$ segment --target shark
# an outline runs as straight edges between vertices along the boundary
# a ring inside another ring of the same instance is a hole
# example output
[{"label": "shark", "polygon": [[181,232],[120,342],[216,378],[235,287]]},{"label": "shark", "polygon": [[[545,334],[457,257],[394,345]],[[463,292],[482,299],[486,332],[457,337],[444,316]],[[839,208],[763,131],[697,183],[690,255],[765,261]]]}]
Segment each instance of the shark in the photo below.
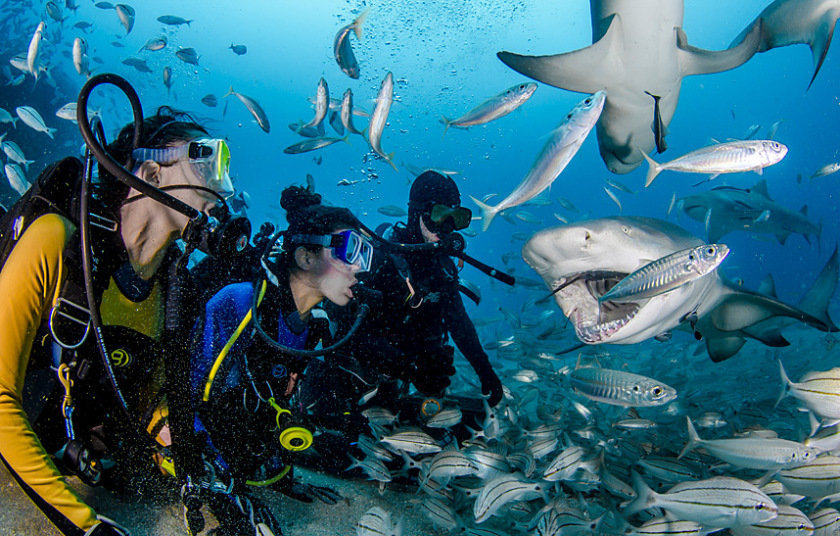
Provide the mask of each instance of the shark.
[{"label": "shark", "polygon": [[778,331],[779,327],[768,323],[772,318],[784,317],[797,320],[822,331],[838,331],[826,311],[839,275],[836,250],[804,301],[797,306],[789,305],[773,297],[745,289],[725,279],[716,270],[666,293],[646,299],[599,302],[599,298],[623,278],[651,261],[684,249],[701,245],[703,241],[677,225],[659,219],[640,217],[610,217],[583,221],[543,230],[533,235],[523,247],[522,257],[552,291],[555,301],[574,327],[577,338],[585,344],[635,344],[654,337],[664,339],[676,328],[690,329],[698,340],[704,340],[709,357],[716,363],[735,355],[750,337],[770,346],[784,346],[788,344]]},{"label": "shark", "polygon": [[686,76],[721,72],[738,67],[752,57],[760,43],[762,28],[761,20],[751,28],[737,44],[723,51],[708,51],[690,45],[682,29],[684,8],[682,0],[591,0],[592,45],[575,51],[548,56],[532,56],[503,51],[496,56],[508,66],[524,75],[546,84],[576,92],[591,93],[606,89],[607,99],[596,129],[601,157],[610,171],[619,174],[629,173],[643,162],[641,152],[649,153],[657,146],[652,123],[662,132],[669,126],[677,106],[682,80]]},{"label": "shark", "polygon": [[840,14],[840,0],[775,0],[758,15],[754,21],[743,30],[733,43],[738,43],[757,27],[760,27],[760,40],[757,52],[764,52],[775,48],[797,44],[807,44],[811,49],[814,67],[814,71],[808,86],[808,90],[813,83],[826,57],[832,38],[836,22]]},{"label": "shark", "polygon": [[809,235],[819,237],[821,228],[807,218],[807,205],[803,206],[798,213],[771,199],[765,180],[761,180],[749,189],[742,189],[726,186],[716,187],[711,190],[679,199],[676,204],[691,218],[705,224],[707,237],[710,242],[716,242],[729,233],[737,230],[774,235],[783,246],[791,233],[801,234],[810,244]]}]

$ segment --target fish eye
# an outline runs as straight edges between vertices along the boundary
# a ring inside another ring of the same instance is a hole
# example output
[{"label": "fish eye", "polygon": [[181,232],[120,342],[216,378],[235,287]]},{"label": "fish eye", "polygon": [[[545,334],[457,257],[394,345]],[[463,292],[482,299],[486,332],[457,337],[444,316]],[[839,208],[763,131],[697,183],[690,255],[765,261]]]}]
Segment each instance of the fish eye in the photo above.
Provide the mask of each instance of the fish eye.
[{"label": "fish eye", "polygon": [[688,255],[688,259],[692,261],[695,260],[695,257],[693,253],[691,253]]},{"label": "fish eye", "polygon": [[566,118],[567,120],[571,119],[573,115],[570,113],[568,114],[567,114]]},{"label": "fish eye", "polygon": [[523,84],[522,83],[519,87],[520,91],[522,89],[525,89],[526,86]]},{"label": "fish eye", "polygon": [[591,98],[587,98],[584,100],[584,104],[587,105],[591,104],[592,100]]},{"label": "fish eye", "polygon": [[714,255],[715,253],[715,248],[713,247],[708,247],[706,251],[708,255]]},{"label": "fish eye", "polygon": [[633,387],[633,391],[636,392],[638,392],[640,389],[638,385],[634,385]]},{"label": "fish eye", "polygon": [[591,234],[587,231],[586,230],[584,237],[584,238],[587,242],[591,237]]},{"label": "fish eye", "polygon": [[652,389],[652,393],[653,395],[658,397],[659,396],[663,393],[663,391],[660,386],[656,386]]},{"label": "fish eye", "polygon": [[759,511],[763,510],[766,506],[764,503],[760,502],[755,505],[755,510]]}]

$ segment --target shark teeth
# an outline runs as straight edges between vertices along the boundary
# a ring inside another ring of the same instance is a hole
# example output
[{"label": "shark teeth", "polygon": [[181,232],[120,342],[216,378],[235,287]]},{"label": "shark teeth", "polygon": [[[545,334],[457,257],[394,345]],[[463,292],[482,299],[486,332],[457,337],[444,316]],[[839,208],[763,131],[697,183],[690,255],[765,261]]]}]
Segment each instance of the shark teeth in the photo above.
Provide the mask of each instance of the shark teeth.
[{"label": "shark teeth", "polygon": [[576,335],[581,341],[589,344],[593,344],[605,341],[634,318],[638,310],[638,307],[627,315],[623,317],[603,323],[593,322],[587,323],[583,321],[581,312],[577,309],[574,314],[574,324]]},{"label": "shark teeth", "polygon": [[610,301],[599,303],[597,298],[602,295],[626,274],[621,274],[613,272],[588,272],[565,278],[571,282],[563,288],[556,294],[572,307],[567,315],[574,325],[577,337],[583,342],[590,344],[604,342],[633,319],[641,308],[639,304],[631,302],[616,302]]}]

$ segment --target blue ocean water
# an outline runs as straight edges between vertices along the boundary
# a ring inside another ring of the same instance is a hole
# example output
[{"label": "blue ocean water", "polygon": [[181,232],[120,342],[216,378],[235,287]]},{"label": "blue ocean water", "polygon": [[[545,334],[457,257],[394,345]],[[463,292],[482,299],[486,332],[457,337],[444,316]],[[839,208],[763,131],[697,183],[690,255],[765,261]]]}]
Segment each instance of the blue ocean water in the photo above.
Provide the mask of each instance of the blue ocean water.
[{"label": "blue ocean water", "polygon": [[[2,60],[25,51],[39,20],[48,22],[41,62],[49,67],[52,80],[27,78],[19,86],[0,85],[0,106],[13,114],[16,106],[31,105],[40,111],[48,126],[58,128],[55,141],[22,125],[0,127],[31,158],[30,181],[47,164],[64,155],[77,155],[82,142],[76,126],[53,115],[60,106],[74,100],[85,79],[76,73],[69,55],[75,36],[86,39],[93,73],[113,72],[125,77],[137,88],[147,113],[164,104],[192,112],[217,135],[229,139],[236,187],[250,193],[249,216],[257,228],[261,221],[285,222],[278,202],[281,189],[313,175],[318,192],[335,205],[348,206],[372,228],[384,221],[395,221],[376,212],[383,205],[406,206],[413,169],[436,168],[454,172],[465,205],[479,212],[467,197],[496,193],[501,199],[521,182],[551,132],[583,95],[540,84],[534,96],[519,110],[486,126],[445,130],[439,118],[460,116],[483,100],[527,79],[504,65],[494,55],[502,49],[524,54],[556,54],[591,45],[589,6],[585,0],[474,1],[440,0],[278,2],[146,1],[134,5],[137,20],[128,36],[113,10],[98,9],[91,0],[77,0],[79,8],[60,23],[47,17],[44,2],[5,1],[0,9],[4,39],[0,45]],[[793,211],[807,205],[809,219],[823,225],[820,239],[809,243],[794,234],[781,246],[773,236],[732,233],[723,240],[733,250],[720,271],[754,289],[768,272],[774,275],[780,299],[794,304],[809,286],[840,239],[837,223],[840,173],[810,180],[817,168],[840,159],[840,93],[840,60],[836,49],[831,49],[811,89],[806,91],[814,66],[806,45],[794,45],[760,54],[730,72],[684,78],[677,112],[669,128],[667,152],[657,158],[666,161],[718,140],[744,137],[751,126],[760,124],[759,139],[778,121],[777,139],[789,147],[788,157],[759,176],[754,173],[727,175],[693,188],[702,176],[665,172],[645,190],[645,165],[624,176],[611,175],[601,160],[594,132],[549,191],[550,206],[524,206],[541,224],[497,218],[488,232],[468,238],[468,254],[522,278],[539,279],[521,260],[522,237],[558,223],[555,212],[570,221],[623,214],[664,218],[704,237],[704,226],[676,210],[666,215],[672,195],[680,197],[725,184],[745,189],[765,178],[771,196]],[[393,152],[398,171],[373,156],[366,142],[358,136],[315,152],[288,156],[282,149],[302,139],[286,126],[299,120],[308,121],[314,113],[311,103],[319,77],[326,78],[333,99],[351,87],[356,105],[370,112],[382,78],[389,71],[395,76],[395,98],[382,141],[384,152]],[[692,46],[721,50],[770,2],[765,0],[732,0],[725,2],[686,2],[684,29]],[[461,276],[482,287],[482,305],[468,308],[475,318],[499,317],[499,307],[514,311],[545,292],[522,287],[508,289],[468,265]],[[369,7],[361,41],[351,40],[362,72],[358,81],[346,77],[335,62],[332,47],[336,31]],[[101,111],[110,137],[130,118],[128,104],[113,90],[104,90],[90,104]],[[230,87],[259,101],[271,122],[271,133],[264,133],[238,99],[221,99]],[[603,192],[608,178],[621,181],[637,193],[617,192],[622,210]],[[717,371],[728,371],[764,347],[751,341],[743,352]],[[174,57],[178,47],[194,47],[200,56],[198,67]],[[168,27],[155,20],[160,15],[175,15],[194,20],[189,26]],[[149,38],[165,35],[169,45],[161,51],[138,51]],[[153,72],[144,74],[121,62],[128,57],[144,58]],[[511,335],[510,328],[481,330],[485,342]],[[5,181],[0,186],[0,201],[7,205],[17,196]],[[809,342],[819,346],[825,334],[814,330],[802,332]],[[172,67],[172,90],[163,86],[162,69]],[[217,107],[209,108],[199,101],[209,93],[220,99]],[[556,202],[561,197],[572,201],[580,212],[567,211]],[[248,46],[247,54],[238,56],[227,47],[234,43]],[[81,20],[94,24],[88,33],[72,26]],[[829,311],[840,319],[836,300]],[[337,185],[344,179],[358,182],[350,186]]]}]

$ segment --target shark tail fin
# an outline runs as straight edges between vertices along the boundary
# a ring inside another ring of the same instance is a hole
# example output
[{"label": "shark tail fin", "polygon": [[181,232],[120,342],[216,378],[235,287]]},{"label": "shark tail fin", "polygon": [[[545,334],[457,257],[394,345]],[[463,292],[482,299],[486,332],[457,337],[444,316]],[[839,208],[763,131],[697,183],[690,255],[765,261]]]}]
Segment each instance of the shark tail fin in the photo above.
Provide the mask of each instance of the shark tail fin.
[{"label": "shark tail fin", "polygon": [[812,52],[814,63],[814,71],[806,90],[810,89],[826,57],[832,38],[837,18],[840,14],[835,10],[829,10],[824,14],[822,19],[816,30],[812,40],[809,44]]},{"label": "shark tail fin", "polygon": [[782,388],[779,396],[775,403],[774,408],[785,398],[789,396],[791,388],[792,382],[787,375],[781,360],[779,360],[779,364],[781,377],[782,381]]},{"label": "shark tail fin", "polygon": [[473,202],[478,205],[482,213],[482,231],[486,231],[489,227],[490,224],[498,212],[497,208],[484,203],[472,196],[470,196]]},{"label": "shark tail fin", "polygon": [[651,158],[645,151],[640,151],[643,156],[649,165],[649,169],[646,178],[645,187],[648,187],[662,170],[662,166]]},{"label": "shark tail fin", "polygon": [[686,454],[695,448],[700,444],[702,440],[699,436],[689,416],[686,417],[689,440],[688,442],[679,454],[677,459],[680,459]]}]

